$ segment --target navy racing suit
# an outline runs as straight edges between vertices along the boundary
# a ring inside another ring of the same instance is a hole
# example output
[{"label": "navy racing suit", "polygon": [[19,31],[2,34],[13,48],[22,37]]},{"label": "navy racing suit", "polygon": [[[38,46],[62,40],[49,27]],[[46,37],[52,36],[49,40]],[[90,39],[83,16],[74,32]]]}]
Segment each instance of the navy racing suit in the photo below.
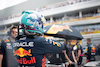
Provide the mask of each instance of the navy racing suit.
[{"label": "navy racing suit", "polygon": [[21,65],[28,66],[43,67],[45,67],[45,57],[46,59],[45,55],[48,53],[60,53],[63,49],[62,43],[61,45],[59,42],[54,41],[50,39],[46,40],[45,38],[41,37],[37,37],[39,36],[32,38],[27,37],[19,40],[16,40],[13,44],[13,54],[14,58],[20,67]]}]

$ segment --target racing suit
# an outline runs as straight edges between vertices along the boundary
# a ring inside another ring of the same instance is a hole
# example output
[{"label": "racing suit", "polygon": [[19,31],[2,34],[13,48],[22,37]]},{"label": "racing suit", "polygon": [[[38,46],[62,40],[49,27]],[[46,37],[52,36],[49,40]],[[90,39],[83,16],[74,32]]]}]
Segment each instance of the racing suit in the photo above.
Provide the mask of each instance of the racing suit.
[{"label": "racing suit", "polygon": [[13,44],[13,54],[14,58],[20,67],[21,65],[24,66],[28,66],[41,67],[45,67],[45,57],[46,59],[45,55],[48,53],[60,53],[63,49],[62,43],[61,45],[59,42],[58,42],[51,40],[52,39],[46,40],[45,38],[37,36],[37,37],[32,38],[26,37],[22,39],[18,40],[16,40]]},{"label": "racing suit", "polygon": [[95,61],[95,57],[96,51],[95,46],[91,43],[89,44],[88,44],[86,48],[87,48],[87,52],[85,53],[87,57],[87,62],[94,61]]},{"label": "racing suit", "polygon": [[12,43],[14,42],[11,42],[10,38],[8,38],[6,39],[1,41],[0,48],[0,54],[4,55],[3,56],[2,67],[15,67],[13,65],[15,64],[12,64],[12,62],[15,63],[15,61],[12,54]]}]

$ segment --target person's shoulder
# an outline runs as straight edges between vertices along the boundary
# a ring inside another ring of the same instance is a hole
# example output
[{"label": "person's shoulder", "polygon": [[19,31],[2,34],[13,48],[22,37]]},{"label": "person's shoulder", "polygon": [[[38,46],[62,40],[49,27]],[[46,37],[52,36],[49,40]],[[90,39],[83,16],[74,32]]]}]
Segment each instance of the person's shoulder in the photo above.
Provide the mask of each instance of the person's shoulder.
[{"label": "person's shoulder", "polygon": [[0,43],[0,45],[4,46],[4,45],[9,42],[11,41],[7,38],[8,39],[2,39]]},{"label": "person's shoulder", "polygon": [[9,38],[5,38],[7,39],[2,39],[1,42],[2,43],[10,42]]},{"label": "person's shoulder", "polygon": [[78,47],[81,47],[83,45],[79,44]]},{"label": "person's shoulder", "polygon": [[46,40],[46,38],[37,36],[37,37],[32,38],[28,38],[27,40],[32,41],[38,42],[36,41],[41,42],[47,41]]},{"label": "person's shoulder", "polygon": [[10,42],[9,38],[7,38],[5,39],[1,40],[5,42]]},{"label": "person's shoulder", "polygon": [[91,47],[95,47],[91,42],[90,48]]},{"label": "person's shoulder", "polygon": [[96,47],[93,45],[93,44],[89,46],[91,47]]},{"label": "person's shoulder", "polygon": [[46,40],[46,38],[42,37],[36,37],[33,39],[41,41]]},{"label": "person's shoulder", "polygon": [[82,48],[82,45],[80,44],[79,43],[78,48]]},{"label": "person's shoulder", "polygon": [[20,40],[15,40],[15,42],[13,43],[20,42]]}]

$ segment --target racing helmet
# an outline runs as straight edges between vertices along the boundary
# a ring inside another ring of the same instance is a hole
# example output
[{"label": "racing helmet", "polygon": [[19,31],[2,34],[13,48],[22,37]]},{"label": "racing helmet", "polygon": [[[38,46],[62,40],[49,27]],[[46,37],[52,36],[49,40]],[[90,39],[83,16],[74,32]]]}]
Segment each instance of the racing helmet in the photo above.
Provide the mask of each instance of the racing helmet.
[{"label": "racing helmet", "polygon": [[24,34],[29,35],[37,35],[37,34],[41,36],[43,33],[43,23],[47,22],[46,21],[44,17],[42,17],[44,16],[38,13],[39,12],[34,11],[26,10],[28,11],[23,11],[22,13],[21,22],[20,20],[21,26],[23,29],[22,31],[24,31]]}]

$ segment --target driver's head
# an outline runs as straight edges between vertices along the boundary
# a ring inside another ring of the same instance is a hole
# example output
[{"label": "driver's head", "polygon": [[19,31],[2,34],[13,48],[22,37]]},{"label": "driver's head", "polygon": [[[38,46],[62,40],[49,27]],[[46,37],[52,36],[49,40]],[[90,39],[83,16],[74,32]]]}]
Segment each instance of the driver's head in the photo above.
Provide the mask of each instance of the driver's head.
[{"label": "driver's head", "polygon": [[43,23],[46,22],[44,17],[42,17],[44,16],[35,11],[23,11],[22,14],[21,22],[19,22],[23,25],[21,25],[24,29],[24,33],[27,34],[31,34],[38,35],[36,34],[41,35],[43,34]]},{"label": "driver's head", "polygon": [[86,42],[87,40],[87,44],[90,44],[91,42],[91,38],[87,38]]},{"label": "driver's head", "polygon": [[67,39],[64,40],[65,44],[71,44],[72,40],[65,40]]}]

